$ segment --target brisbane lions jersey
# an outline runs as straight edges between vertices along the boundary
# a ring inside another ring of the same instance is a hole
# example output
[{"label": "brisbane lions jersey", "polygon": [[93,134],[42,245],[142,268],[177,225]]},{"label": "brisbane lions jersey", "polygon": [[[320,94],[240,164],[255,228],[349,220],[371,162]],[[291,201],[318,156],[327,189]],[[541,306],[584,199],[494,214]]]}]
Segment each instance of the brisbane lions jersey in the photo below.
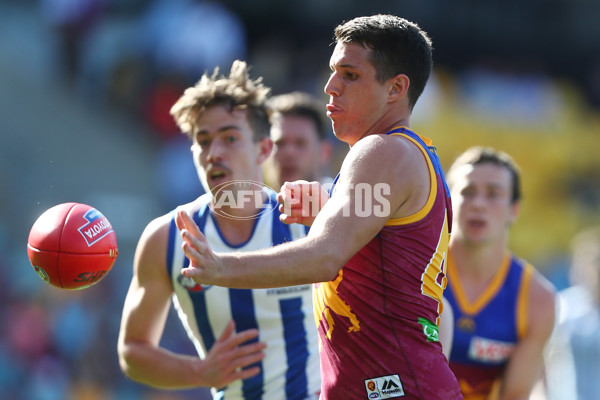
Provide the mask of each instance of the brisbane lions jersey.
[{"label": "brisbane lions jersey", "polygon": [[499,380],[503,374],[510,355],[515,345],[525,335],[527,302],[529,283],[533,273],[533,266],[509,254],[505,256],[499,271],[481,295],[473,301],[469,301],[465,294],[452,257],[450,253],[448,260],[449,285],[444,295],[453,307],[454,321],[453,343],[450,358],[450,366],[458,380],[465,400],[481,400],[488,399],[489,394],[496,391]]},{"label": "brisbane lions jersey", "polygon": [[438,319],[442,309],[442,296],[446,284],[445,263],[452,218],[449,194],[438,158],[429,139],[420,137],[406,128],[397,128],[388,133],[410,141],[422,154],[428,165],[430,192],[425,206],[413,215],[399,219],[390,219],[382,230],[364,247],[347,262],[333,281],[316,284],[313,301],[321,348],[322,394],[324,399],[440,399],[451,400],[462,399],[459,387],[444,355],[438,337]]}]

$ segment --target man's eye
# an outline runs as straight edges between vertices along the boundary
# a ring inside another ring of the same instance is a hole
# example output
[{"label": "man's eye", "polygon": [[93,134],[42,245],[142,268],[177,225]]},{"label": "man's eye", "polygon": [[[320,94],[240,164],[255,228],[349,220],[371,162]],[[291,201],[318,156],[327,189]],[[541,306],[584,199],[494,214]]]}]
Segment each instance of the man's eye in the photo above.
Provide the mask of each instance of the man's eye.
[{"label": "man's eye", "polygon": [[466,198],[470,198],[475,195],[474,194],[475,192],[471,189],[466,189],[461,192],[462,196]]}]

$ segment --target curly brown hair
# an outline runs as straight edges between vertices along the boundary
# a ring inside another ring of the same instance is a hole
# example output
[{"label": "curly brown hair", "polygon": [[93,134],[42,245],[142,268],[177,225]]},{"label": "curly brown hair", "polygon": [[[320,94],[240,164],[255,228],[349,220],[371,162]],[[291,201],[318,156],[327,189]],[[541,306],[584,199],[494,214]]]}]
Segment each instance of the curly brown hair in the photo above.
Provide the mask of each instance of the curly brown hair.
[{"label": "curly brown hair", "polygon": [[207,109],[216,105],[226,106],[230,111],[237,109],[247,110],[248,120],[254,134],[254,140],[258,141],[269,136],[270,125],[269,118],[269,113],[266,103],[272,89],[263,85],[261,76],[254,80],[250,80],[248,64],[244,61],[236,60],[232,65],[229,76],[220,74],[219,67],[215,68],[212,74],[204,73],[198,82],[193,86],[186,89],[183,94],[172,107],[170,111],[181,131],[193,139],[195,133],[197,120]]}]

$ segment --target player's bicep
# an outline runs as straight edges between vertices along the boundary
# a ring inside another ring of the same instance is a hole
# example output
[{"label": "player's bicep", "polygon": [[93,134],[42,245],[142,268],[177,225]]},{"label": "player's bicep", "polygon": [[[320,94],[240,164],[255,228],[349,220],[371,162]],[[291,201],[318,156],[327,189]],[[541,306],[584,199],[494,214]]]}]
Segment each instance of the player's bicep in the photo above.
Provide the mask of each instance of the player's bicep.
[{"label": "player's bicep", "polygon": [[530,290],[527,327],[525,336],[520,340],[511,357],[505,375],[502,390],[502,394],[508,398],[527,397],[540,377],[543,364],[543,352],[553,330],[555,314],[555,296],[553,288],[540,276],[536,273],[536,278],[532,279]]},{"label": "player's bicep", "polygon": [[331,197],[318,214],[311,228],[309,235],[319,235],[325,239],[329,246],[333,246],[346,260],[356,253],[370,241],[385,225],[391,216],[394,199],[390,192],[391,186],[387,180],[386,174],[376,170],[365,157],[356,159],[350,159],[350,163],[342,167],[340,178]]},{"label": "player's bicep", "polygon": [[125,301],[122,319],[121,334],[124,340],[146,341],[155,344],[159,342],[171,303],[172,288],[166,267],[166,247],[168,230],[166,226],[156,228],[151,224],[143,233],[137,248],[134,261],[133,276]]}]

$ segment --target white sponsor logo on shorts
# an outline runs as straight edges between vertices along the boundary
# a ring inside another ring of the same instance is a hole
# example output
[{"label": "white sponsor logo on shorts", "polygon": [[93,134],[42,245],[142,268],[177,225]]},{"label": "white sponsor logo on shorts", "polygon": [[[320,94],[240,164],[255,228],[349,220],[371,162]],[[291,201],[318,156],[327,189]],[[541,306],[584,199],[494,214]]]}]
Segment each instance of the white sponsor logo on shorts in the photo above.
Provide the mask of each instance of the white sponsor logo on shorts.
[{"label": "white sponsor logo on shorts", "polygon": [[405,395],[401,381],[398,375],[390,375],[367,379],[364,381],[368,399],[388,399],[400,397]]}]

